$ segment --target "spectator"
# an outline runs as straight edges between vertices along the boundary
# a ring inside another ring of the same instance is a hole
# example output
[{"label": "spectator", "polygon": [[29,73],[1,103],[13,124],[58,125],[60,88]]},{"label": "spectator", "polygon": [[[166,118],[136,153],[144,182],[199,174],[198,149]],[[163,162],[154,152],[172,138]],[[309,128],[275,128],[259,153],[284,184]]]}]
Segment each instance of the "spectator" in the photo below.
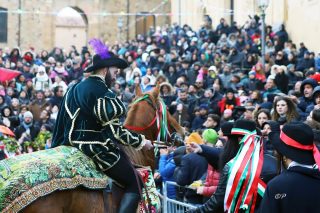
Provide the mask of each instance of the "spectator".
[{"label": "spectator", "polygon": [[285,169],[281,174],[270,181],[265,192],[261,205],[260,212],[264,213],[271,212],[275,213],[280,212],[305,212],[307,208],[309,213],[315,213],[320,211],[320,204],[317,196],[320,189],[320,174],[319,170],[320,164],[320,156],[319,151],[313,141],[313,133],[310,127],[302,123],[291,123],[283,126],[281,133],[279,128],[271,133],[272,142],[275,148],[280,155],[281,162]]},{"label": "spectator", "polygon": [[235,90],[229,89],[226,92],[226,96],[218,103],[219,109],[220,107],[220,112],[222,113],[227,109],[233,110],[236,106],[240,106],[240,100],[239,98],[235,96],[234,91]]},{"label": "spectator", "polygon": [[5,106],[6,108],[7,104],[5,100],[5,97],[2,95],[0,95],[0,110],[2,110]]},{"label": "spectator", "polygon": [[[216,191],[220,176],[220,174],[218,170],[218,168],[215,168],[209,164],[208,163],[208,167],[205,182],[200,186],[196,188],[197,192],[197,194],[203,195],[205,197],[211,197],[212,194]],[[216,131],[212,129],[207,129],[202,133],[202,137],[204,142],[206,146],[213,147],[217,143],[218,139],[218,135]],[[207,200],[206,198],[205,201]]]},{"label": "spectator", "polygon": [[[188,153],[190,151],[188,151],[187,150],[187,154],[182,157],[180,166],[177,165],[177,167],[175,173],[175,179],[178,185],[185,186],[190,184],[197,180],[200,180],[206,172],[208,163],[207,162],[204,157],[194,153]],[[194,204],[201,204],[202,202],[202,196],[197,195],[193,190],[187,189],[185,196],[187,200],[187,202]],[[186,141],[187,146],[192,142],[200,144],[203,144],[201,137],[198,133],[192,133],[186,140]]]},{"label": "spectator", "polygon": [[295,121],[299,121],[299,115],[298,113],[295,105],[289,97],[281,96],[277,96],[274,102],[273,107],[272,119],[273,121],[277,121],[280,125],[284,125],[285,123],[289,123]]},{"label": "spectator", "polygon": [[35,121],[35,125],[39,127],[39,129],[44,125],[46,126],[47,130],[51,132],[52,131],[53,131],[54,126],[55,122],[54,120],[50,118],[50,112],[45,109],[43,111],[42,109],[40,116],[40,120],[36,122]]},{"label": "spectator", "polygon": [[270,94],[277,94],[281,92],[277,87],[275,83],[275,78],[273,76],[269,76],[266,82],[265,88],[265,92],[263,94],[263,99],[267,99],[267,96]]},{"label": "spectator", "polygon": [[23,120],[21,124],[16,128],[14,132],[15,134],[16,139],[20,142],[18,143],[23,143],[26,141],[34,141],[34,140],[37,136],[40,130],[40,128],[34,125],[33,116],[31,112],[30,111],[26,111],[23,115]]},{"label": "spectator", "polygon": [[174,94],[173,88],[171,84],[167,82],[164,82],[160,84],[160,95],[164,102],[167,106],[170,106],[173,101],[176,100],[176,96]]},{"label": "spectator", "polygon": [[[240,166],[242,161],[233,161],[234,157],[240,155],[239,153],[245,152],[248,153],[246,149],[240,148],[239,141],[241,143],[246,141],[247,137],[243,137],[249,133],[243,133],[248,131],[252,134],[256,129],[254,121],[240,120],[236,121],[233,129],[232,130],[232,135],[226,145],[221,156],[221,170],[219,183],[216,191],[210,198],[206,203],[199,207],[189,211],[192,212],[224,212],[224,206],[227,212],[229,210],[232,212],[236,211],[240,206],[236,203],[243,201],[239,199],[237,194],[241,191],[235,191],[236,194],[232,193],[230,194],[229,190],[233,187],[227,187],[227,184],[235,185],[234,187],[244,187],[245,182],[239,183],[240,185],[236,185],[238,184],[238,180],[234,178],[237,173],[241,171],[235,169],[234,165]],[[262,162],[263,166],[262,170],[257,179],[262,176],[262,178],[266,183],[275,176],[276,172],[276,161],[268,156],[264,156],[264,161]],[[250,191],[249,189],[249,193],[253,193],[257,197],[257,191]],[[252,202],[250,202],[246,208],[249,209],[251,208]],[[230,201],[234,202],[236,204],[230,207]],[[256,201],[256,208],[259,204],[259,201]]]},{"label": "spectator", "polygon": [[298,99],[298,106],[301,111],[300,114],[302,120],[305,120],[308,115],[306,111],[308,107],[309,106],[313,104],[313,97],[312,99],[313,90],[318,84],[315,80],[311,78],[306,78],[308,79],[303,80],[300,87],[300,92],[302,96]]},{"label": "spectator", "polygon": [[[160,149],[159,171],[159,174],[162,179],[162,181],[174,181],[174,171],[176,167],[173,157],[173,152],[175,149],[175,147],[171,147],[168,149]],[[176,193],[175,186],[169,185],[168,184],[167,191],[168,198],[175,199],[176,197]]]},{"label": "spectator", "polygon": [[60,86],[63,91],[63,96],[66,92],[68,87],[65,81],[64,81],[62,76],[58,75],[56,77],[55,75],[55,80],[53,84],[52,84],[50,89],[53,89],[53,91],[55,87]]},{"label": "spectator", "polygon": [[16,127],[20,124],[18,116],[14,114],[12,109],[8,106],[6,106],[1,109],[1,115],[0,119],[4,125],[11,129],[11,130],[15,130]]},{"label": "spectator", "polygon": [[192,122],[192,125],[191,130],[196,131],[194,130],[202,129],[202,127],[205,122],[207,118],[208,112],[208,106],[206,104],[202,104],[201,106],[200,104],[199,111],[199,115],[196,115]]},{"label": "spectator", "polygon": [[310,58],[310,53],[307,51],[306,51],[303,58],[298,60],[298,62],[296,68],[298,71],[302,71],[303,72],[308,69],[315,66],[315,62],[313,58]]},{"label": "spectator", "polygon": [[45,109],[49,106],[50,106],[48,102],[46,101],[44,96],[44,92],[40,90],[36,91],[36,98],[31,104],[30,102],[29,108],[33,115],[33,120],[36,121],[40,121],[40,115],[41,111]]},{"label": "spectator", "polygon": [[265,109],[261,109],[257,111],[254,116],[254,119],[258,128],[262,130],[263,129],[263,125],[266,121],[271,120],[271,116],[269,110]]},{"label": "spectator", "polygon": [[287,67],[282,65],[278,67],[277,72],[275,76],[275,80],[274,81],[278,89],[283,93],[287,94],[288,92],[289,77],[288,76],[286,73],[287,73]]},{"label": "spectator", "polygon": [[51,97],[50,97],[49,101],[48,101],[51,107],[55,105],[60,106],[61,103],[63,99],[64,90],[63,89],[61,86],[58,86],[54,87],[53,91],[54,95]]},{"label": "spectator", "polygon": [[30,102],[30,97],[28,97],[27,92],[25,90],[21,90],[23,91],[20,91],[18,98],[20,104],[23,105],[21,104],[28,105]]},{"label": "spectator", "polygon": [[39,66],[37,70],[36,78],[35,76],[33,79],[33,86],[36,91],[39,90],[43,90],[43,91],[48,88],[51,88],[51,84],[52,84],[51,80],[47,74],[44,66]]},{"label": "spectator", "polygon": [[203,126],[207,129],[212,129],[216,131],[218,131],[220,128],[220,116],[219,116],[215,114],[209,114],[207,117],[206,121],[203,124]]}]

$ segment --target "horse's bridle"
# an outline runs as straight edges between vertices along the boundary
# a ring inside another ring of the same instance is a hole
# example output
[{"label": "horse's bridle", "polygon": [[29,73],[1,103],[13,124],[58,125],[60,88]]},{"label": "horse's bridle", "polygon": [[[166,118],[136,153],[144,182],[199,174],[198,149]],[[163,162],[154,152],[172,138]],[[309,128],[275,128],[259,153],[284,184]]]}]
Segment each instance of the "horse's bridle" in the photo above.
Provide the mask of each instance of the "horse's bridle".
[{"label": "horse's bridle", "polygon": [[[145,101],[157,112],[158,110],[157,106],[155,105],[153,100],[151,98],[149,94],[145,94],[145,95],[136,99],[130,104],[129,108],[133,105],[134,105],[141,101]],[[145,130],[149,128],[156,122],[157,118],[157,114],[158,113],[156,113],[150,124],[149,124],[145,127],[129,126],[131,125],[124,125],[124,127],[130,130],[135,131],[141,131]]]},{"label": "horse's bridle", "polygon": [[[151,127],[157,122],[158,129],[158,133],[159,135],[161,130],[160,121],[160,117],[163,116],[163,113],[167,114],[166,110],[167,109],[163,110],[164,107],[163,106],[164,103],[160,103],[160,105],[158,108],[157,101],[149,94],[145,94],[145,95],[134,100],[129,107],[130,107],[142,101],[146,101],[155,111],[155,115],[151,122],[146,126],[145,127],[141,127],[126,125],[124,125],[124,127],[130,130],[135,131],[142,131],[147,129]],[[157,142],[153,142],[161,145],[171,145],[166,138],[164,142],[163,142],[158,139]],[[170,139],[170,134],[168,134],[168,135]],[[166,114],[165,117],[167,116]]]}]

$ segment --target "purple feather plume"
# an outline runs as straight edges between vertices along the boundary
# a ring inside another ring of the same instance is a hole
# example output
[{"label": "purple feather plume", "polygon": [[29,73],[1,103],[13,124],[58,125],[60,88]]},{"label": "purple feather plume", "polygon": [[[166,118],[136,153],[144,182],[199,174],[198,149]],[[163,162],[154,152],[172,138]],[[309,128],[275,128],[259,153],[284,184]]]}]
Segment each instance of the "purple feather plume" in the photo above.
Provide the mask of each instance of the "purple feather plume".
[{"label": "purple feather plume", "polygon": [[107,46],[99,39],[94,38],[90,40],[89,43],[93,49],[94,49],[95,53],[99,55],[101,59],[106,59],[111,57],[111,56],[108,50],[108,46]]}]

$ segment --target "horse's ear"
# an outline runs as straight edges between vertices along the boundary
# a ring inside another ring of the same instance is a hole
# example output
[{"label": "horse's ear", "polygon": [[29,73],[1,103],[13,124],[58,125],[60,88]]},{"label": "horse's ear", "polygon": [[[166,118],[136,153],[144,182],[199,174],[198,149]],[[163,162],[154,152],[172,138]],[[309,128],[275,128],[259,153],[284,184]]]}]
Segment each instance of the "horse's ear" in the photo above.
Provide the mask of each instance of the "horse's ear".
[{"label": "horse's ear", "polygon": [[136,84],[135,89],[135,93],[136,97],[142,96],[143,94],[141,89],[140,84]]},{"label": "horse's ear", "polygon": [[152,94],[154,98],[158,98],[159,95],[160,87],[159,83],[157,83],[152,92]]}]

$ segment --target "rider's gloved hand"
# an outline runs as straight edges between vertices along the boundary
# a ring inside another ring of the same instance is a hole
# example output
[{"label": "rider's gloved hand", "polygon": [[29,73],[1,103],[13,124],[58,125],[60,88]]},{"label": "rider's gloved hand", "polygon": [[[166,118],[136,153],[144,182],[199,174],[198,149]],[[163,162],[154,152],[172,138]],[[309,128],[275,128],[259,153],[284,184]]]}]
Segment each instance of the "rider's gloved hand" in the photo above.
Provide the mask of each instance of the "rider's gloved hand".
[{"label": "rider's gloved hand", "polygon": [[152,142],[149,140],[145,139],[145,144],[143,148],[147,150],[149,150],[153,148]]}]

